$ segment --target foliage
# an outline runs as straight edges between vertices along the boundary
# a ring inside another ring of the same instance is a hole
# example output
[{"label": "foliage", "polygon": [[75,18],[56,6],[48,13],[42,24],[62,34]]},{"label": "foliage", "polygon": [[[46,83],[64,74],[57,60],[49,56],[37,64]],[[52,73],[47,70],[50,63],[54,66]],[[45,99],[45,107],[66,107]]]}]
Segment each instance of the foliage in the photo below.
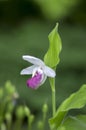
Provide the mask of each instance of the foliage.
[{"label": "foliage", "polygon": [[[25,84],[25,79],[28,77],[23,77],[19,75],[21,69],[23,69],[24,62],[22,61],[21,56],[26,53],[43,59],[43,56],[46,51],[48,47],[48,41],[46,36],[47,36],[52,27],[49,23],[45,23],[35,22],[32,21],[26,24],[25,24],[18,28],[12,29],[7,28],[3,30],[0,29],[0,84],[3,85],[6,80],[9,79],[13,82],[12,83],[16,85],[16,88],[20,95],[20,99],[22,100],[22,99],[26,101],[30,106],[33,111],[34,111],[34,109],[38,111],[40,108],[42,104],[42,102],[48,101],[49,106],[51,105],[50,100],[51,102],[50,93],[51,92],[48,88],[48,81],[36,92],[31,91],[33,90],[28,90]],[[61,58],[60,63],[58,66],[56,80],[56,85],[61,87],[56,88],[58,98],[56,99],[58,103],[59,105],[63,99],[64,100],[72,92],[77,90],[86,79],[85,80],[86,66],[86,62],[85,58],[86,52],[85,47],[86,49],[86,42],[85,27],[77,27],[65,25],[64,26],[60,24],[59,28],[59,32],[62,40],[63,42],[62,46],[63,50],[61,51],[60,58]],[[39,96],[43,96],[42,97],[39,102]],[[26,62],[25,66],[29,65]],[[35,99],[37,99],[37,102],[35,102]],[[44,93],[46,94],[44,96],[43,92]],[[47,98],[47,94],[48,92],[48,96]],[[61,95],[62,92],[62,97]]]},{"label": "foliage", "polygon": [[[64,115],[65,112],[67,113],[70,109],[81,108],[84,106],[86,101],[85,102],[86,85],[83,85],[80,89],[80,90],[75,93],[69,97],[69,98],[64,101],[63,102],[62,104],[57,110],[53,117],[50,120],[49,119],[51,128],[52,130],[54,126],[56,129],[61,130],[65,129],[69,130],[75,130],[77,129],[82,130],[86,129],[86,125],[85,124],[86,120],[86,116],[84,115],[79,115],[74,117],[70,116],[71,117],[66,116],[66,119]],[[5,110],[1,115],[1,129],[5,128],[8,123],[8,126],[6,127],[10,127],[10,121],[14,121],[15,128],[16,128],[20,129],[21,127],[23,124],[23,119],[24,117],[28,117],[29,118],[28,115],[30,114],[31,122],[29,119],[28,121],[28,127],[29,125],[31,129],[31,127],[29,123],[33,123],[34,119],[34,117],[31,113],[29,113],[30,111],[28,107],[24,105],[23,106],[21,105],[18,106],[18,103],[17,106],[13,102],[17,100],[14,98],[13,98],[13,94],[17,91],[16,90],[15,87],[12,87],[13,85],[9,82],[7,82],[5,86],[7,86],[6,89],[4,87],[0,89],[0,92],[1,100],[4,96],[4,100],[2,100],[0,102],[1,103],[0,107],[3,106],[2,104],[5,104]],[[12,65],[13,65],[16,70],[20,69],[19,68],[19,66],[17,69],[17,66],[15,67],[14,61],[13,64],[12,64],[12,60],[13,60],[12,56],[13,55],[15,60],[19,60],[16,54],[16,57],[15,54],[15,48],[14,50],[13,47],[15,47],[16,49],[17,45],[14,45],[15,41],[15,39],[12,45],[11,44],[12,48],[12,49],[8,50],[7,50],[7,54],[11,59],[12,57],[11,63],[11,67]],[[16,119],[14,120],[11,120],[13,115],[8,113],[8,109],[7,108],[9,103],[8,103],[9,101],[13,103],[11,104],[14,104],[11,112],[13,113],[14,111],[15,117]],[[67,63],[68,63],[70,61],[72,64],[71,65],[71,66],[75,65],[76,67],[75,63],[78,61],[76,61],[75,57],[76,57],[75,53],[73,54],[73,58],[74,59],[70,58],[70,54],[69,56],[69,61],[68,60]],[[27,91],[28,95],[32,92],[33,94],[34,101],[30,101],[35,103],[35,98],[38,99],[39,99],[40,95],[42,98],[43,94],[45,98],[45,94],[43,93],[42,93],[38,95],[37,94],[38,98],[35,96],[33,91]],[[42,123],[45,117],[45,115],[44,115],[42,120],[39,122],[38,126],[39,130],[44,128],[42,127],[44,127]],[[57,129],[57,118],[59,117],[59,113],[60,111],[63,115],[61,115],[61,121],[58,127]],[[1,49],[1,53],[3,54],[2,48],[4,48],[4,46],[3,42],[5,43],[5,40],[9,42],[9,40],[3,39],[4,40],[0,39],[2,40]],[[82,63],[80,62],[83,60],[84,65],[85,67],[85,62],[81,57],[81,60],[77,62]],[[7,66],[7,62],[9,66],[9,59],[7,59],[6,64]],[[70,47],[72,43],[70,40],[70,37],[68,37],[70,42],[71,42],[71,44],[69,45]],[[65,67],[68,67],[70,63],[65,65]],[[21,50],[20,45],[17,51]],[[26,91],[25,94],[27,97],[27,100],[29,100],[28,96],[26,94]],[[34,35],[35,36],[31,31],[30,34],[30,35],[33,34],[32,39]],[[2,121],[5,119],[7,123],[6,125],[5,122]],[[3,59],[5,60],[5,55],[3,55]],[[5,102],[3,101],[6,100],[7,104],[3,103]],[[12,42],[14,40],[10,38],[9,38]],[[21,47],[23,47],[23,43],[22,41]],[[18,82],[21,82],[22,85],[22,81],[21,80],[19,81],[18,79]],[[55,30],[55,35],[58,34]],[[10,42],[7,46],[11,47],[10,46]],[[40,48],[42,45],[38,44],[40,45],[39,50],[40,52]],[[70,53],[69,49],[67,47],[68,52]],[[12,55],[11,55],[10,56],[10,51],[12,52]],[[24,46],[27,48],[28,44]],[[20,88],[21,92],[22,91],[24,90]],[[6,50],[7,48],[5,44],[5,48]],[[58,94],[62,96],[62,93]],[[37,101],[35,105],[36,107],[37,105]],[[59,59],[59,55],[56,56],[58,56],[57,58]],[[39,108],[40,103],[40,101],[38,106]],[[75,46],[73,46],[71,47],[75,48]],[[58,64],[58,59],[55,63],[57,62]],[[22,87],[23,89],[23,85],[19,87]],[[83,36],[80,38],[83,39]],[[66,91],[66,88],[63,89]],[[54,29],[56,30],[56,26]],[[7,74],[8,73],[5,72],[6,75]],[[35,50],[35,46],[34,49],[32,50]],[[13,124],[12,122],[11,127]],[[74,34],[76,34],[75,31]],[[30,42],[29,46],[31,44]],[[26,50],[23,51],[26,52]],[[12,68],[13,71],[13,69],[12,67],[9,68]],[[7,87],[10,86],[12,86],[11,87]],[[38,92],[35,93],[38,94]],[[55,121],[52,120],[56,119],[55,120]],[[68,43],[68,38],[67,41]],[[2,54],[1,57],[2,59]],[[53,57],[52,60],[53,62]],[[12,77],[12,72],[11,75]],[[64,76],[65,78],[65,73]],[[63,85],[65,82],[64,80],[64,82]],[[40,92],[39,89],[38,91]],[[4,111],[4,106],[3,109]],[[73,63],[72,62],[71,61],[73,61]],[[7,75],[6,76],[7,79]],[[12,95],[10,95],[11,93]],[[14,99],[16,100],[12,100]],[[14,109],[15,107],[15,111]],[[2,110],[1,108],[0,110]],[[22,123],[22,125],[20,124]],[[19,123],[19,127],[18,125]],[[72,123],[72,127],[71,125]],[[77,32],[78,34],[78,31]],[[42,36],[43,38],[43,35]],[[41,43],[41,40],[40,41]],[[81,51],[81,48],[80,49]],[[72,85],[72,82],[71,83]],[[46,90],[46,87],[45,88]],[[31,96],[32,98],[32,95]],[[41,101],[41,98],[40,99]],[[9,99],[11,100],[8,100]],[[44,110],[43,111],[44,113]]]},{"label": "foliage", "polygon": [[[32,126],[34,119],[35,116],[32,114],[31,113],[30,108],[25,105],[20,104],[20,106],[17,99],[19,98],[19,95],[17,91],[15,86],[10,83],[12,82],[8,81],[7,81],[5,85],[5,86],[0,88],[0,130],[12,130],[10,129],[15,130],[15,129],[17,130],[21,130],[23,126],[24,127],[25,127],[26,130],[31,130],[32,128]],[[37,129],[42,130],[45,128],[46,115],[48,110],[47,104],[44,104],[42,108],[43,117],[39,122],[38,120]],[[27,123],[24,124],[24,119],[26,118]],[[40,123],[41,121],[41,125]],[[25,125],[27,126],[24,126]]]},{"label": "foliage", "polygon": [[[86,84],[82,85],[82,87],[75,93],[70,95],[70,97],[66,99],[62,103],[57,110],[56,112],[55,96],[55,78],[53,79],[52,77],[50,80],[50,85],[52,89],[52,105],[53,115],[51,119],[49,119],[50,126],[51,130],[57,130],[59,126],[59,130],[61,130],[66,128],[66,127],[70,129],[72,127],[72,130],[74,129],[78,129],[78,125],[75,125],[80,122],[81,126],[80,130],[81,129],[84,129],[82,128],[86,129],[86,125],[84,125],[83,118],[80,118],[79,116],[79,120],[81,120],[77,122],[76,120],[76,122],[74,126],[73,127],[69,125],[71,124],[70,123],[71,119],[69,122],[69,124],[66,124],[66,126],[63,126],[63,124],[65,121],[65,116],[69,110],[74,109],[79,109],[85,106],[86,104]],[[59,39],[58,34],[56,30],[57,28],[57,24],[56,26],[53,30],[49,38],[50,42],[50,46],[48,51],[46,55],[47,55],[47,57],[45,61],[51,60],[51,62],[48,62],[48,65],[52,67],[54,66],[51,66],[53,63],[56,68],[56,63],[58,63],[58,60],[56,62],[55,57],[57,57],[57,59],[59,59],[59,53],[61,49],[61,43]],[[54,45],[56,45],[56,47],[54,47]],[[82,117],[84,115],[80,116]],[[57,43],[59,44],[55,44],[56,43]],[[58,48],[57,50],[55,49]],[[85,118],[86,120],[86,115]],[[78,119],[76,118],[77,121]],[[52,57],[51,55],[52,53]],[[60,128],[61,125],[61,129]],[[52,40],[53,39],[55,40]],[[52,45],[53,44],[53,47]]]},{"label": "foliage", "polygon": [[[86,93],[86,85],[84,85],[80,88],[81,89],[76,92],[70,95],[70,97],[69,97],[64,101],[63,102],[59,107],[57,110],[57,111],[54,116],[54,117],[49,120],[51,128],[51,129],[58,128],[59,126],[59,130],[60,130],[60,125],[62,130],[63,125],[65,129],[65,127],[64,123],[65,125],[65,116],[68,112],[69,110],[74,109],[79,109],[85,106],[86,104],[86,95],[85,97]],[[83,126],[86,130],[86,126],[84,126],[84,122],[83,122],[82,118],[81,118],[79,117],[81,121],[81,125],[82,127],[80,129],[82,128],[83,130]],[[71,125],[72,129],[73,130],[74,129],[78,129],[78,126],[76,125],[72,127]],[[75,120],[78,125],[80,124],[79,121],[77,122],[78,119],[77,118],[76,116],[76,120]],[[69,124],[68,124],[67,123],[66,128],[67,126],[68,125],[68,126],[70,129],[69,125],[71,121],[71,120],[70,118]],[[73,121],[74,121],[72,117],[71,117]],[[84,117],[86,118],[85,114]],[[80,116],[82,117],[84,115]],[[67,120],[68,122],[68,119]]]},{"label": "foliage", "polygon": [[65,0],[40,0],[42,1],[38,0],[33,0],[36,1],[38,3],[41,8],[41,10],[42,10],[44,15],[45,15],[46,18],[51,19],[56,19],[57,18],[58,19],[63,17],[69,14],[70,14],[70,13],[72,9],[73,8],[78,4],[79,0],[71,0],[73,1]]},{"label": "foliage", "polygon": [[70,130],[68,129],[73,130],[83,130],[81,129],[86,130],[86,115],[79,115],[77,116],[70,116],[66,119],[65,120],[61,126],[57,128],[59,129],[57,130]]},{"label": "foliage", "polygon": [[11,0],[0,0],[0,16],[1,22],[4,21],[5,23],[9,23],[12,24],[18,22],[19,22],[26,19],[26,17],[30,18],[32,17],[41,18],[45,19],[44,18],[55,21],[57,18],[58,20],[61,19],[68,18],[74,22],[83,22],[84,24],[84,20],[86,23],[85,15],[86,17],[85,12],[86,12],[85,5],[85,1],[83,0],[71,0],[73,1],[65,0],[36,0],[30,1],[32,0],[16,0],[18,1],[13,0],[9,1]]},{"label": "foliage", "polygon": [[59,62],[59,54],[61,50],[62,46],[61,44],[61,40],[59,34],[57,32],[58,26],[58,22],[56,26],[54,30],[53,28],[53,30],[49,35],[49,39],[50,45],[48,50],[46,54],[45,53],[44,61],[46,64],[52,68],[56,68],[56,67]]}]

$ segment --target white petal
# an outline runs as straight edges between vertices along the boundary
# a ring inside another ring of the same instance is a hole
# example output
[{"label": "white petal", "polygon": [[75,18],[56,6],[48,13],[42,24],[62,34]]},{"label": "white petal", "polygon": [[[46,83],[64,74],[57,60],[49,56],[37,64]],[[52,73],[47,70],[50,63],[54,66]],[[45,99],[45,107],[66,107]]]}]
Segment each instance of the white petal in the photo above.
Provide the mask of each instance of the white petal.
[{"label": "white petal", "polygon": [[48,76],[44,75],[42,81],[40,85],[42,85],[45,81],[47,78],[47,77]]},{"label": "white petal", "polygon": [[47,66],[45,66],[44,73],[49,77],[55,77],[56,75],[55,71],[49,67]]},{"label": "white petal", "polygon": [[23,59],[35,65],[41,66],[39,65],[44,65],[44,62],[38,58],[32,56],[26,55],[25,56],[24,54]]},{"label": "white petal", "polygon": [[33,65],[24,69],[20,72],[21,75],[25,75],[32,74],[35,67],[38,67],[35,65]]}]

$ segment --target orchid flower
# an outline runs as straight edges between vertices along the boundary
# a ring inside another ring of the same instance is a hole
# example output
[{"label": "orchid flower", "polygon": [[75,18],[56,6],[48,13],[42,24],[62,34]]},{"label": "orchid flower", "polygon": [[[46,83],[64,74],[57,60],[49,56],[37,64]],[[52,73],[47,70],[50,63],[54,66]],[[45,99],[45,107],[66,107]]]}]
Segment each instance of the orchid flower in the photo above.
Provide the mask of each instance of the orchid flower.
[{"label": "orchid flower", "polygon": [[44,62],[38,58],[28,55],[24,55],[22,58],[27,61],[33,64],[33,65],[22,70],[20,74],[23,75],[30,75],[31,73],[32,77],[31,78],[27,80],[27,86],[33,89],[36,89],[44,83],[47,77],[51,77],[54,78],[56,74],[54,70],[47,66],[46,66]]}]

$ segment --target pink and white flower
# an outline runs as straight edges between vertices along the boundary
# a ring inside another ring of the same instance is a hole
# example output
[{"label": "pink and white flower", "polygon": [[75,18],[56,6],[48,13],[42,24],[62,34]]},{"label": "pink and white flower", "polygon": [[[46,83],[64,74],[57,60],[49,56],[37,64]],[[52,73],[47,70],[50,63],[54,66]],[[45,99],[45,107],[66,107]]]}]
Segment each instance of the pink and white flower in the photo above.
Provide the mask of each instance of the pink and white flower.
[{"label": "pink and white flower", "polygon": [[37,89],[38,87],[44,83],[47,77],[52,77],[53,79],[56,75],[55,71],[49,67],[45,65],[45,63],[41,60],[38,58],[32,56],[26,55],[24,55],[23,58],[25,60],[33,64],[33,65],[22,70],[20,74],[23,75],[30,75],[31,73],[32,77],[31,78],[27,80],[27,86],[33,89]]}]

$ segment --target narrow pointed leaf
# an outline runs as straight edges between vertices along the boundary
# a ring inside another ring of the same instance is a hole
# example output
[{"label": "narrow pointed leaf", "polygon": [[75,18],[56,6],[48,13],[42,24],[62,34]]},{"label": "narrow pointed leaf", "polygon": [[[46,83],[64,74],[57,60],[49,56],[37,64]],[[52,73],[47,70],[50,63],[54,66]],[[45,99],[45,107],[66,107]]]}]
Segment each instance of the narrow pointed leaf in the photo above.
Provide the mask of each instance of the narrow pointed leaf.
[{"label": "narrow pointed leaf", "polygon": [[61,40],[59,35],[57,31],[58,29],[58,25],[57,23],[55,27],[49,35],[48,37],[49,39],[49,44],[50,42],[49,47],[49,48],[47,52],[44,57],[44,61],[46,65],[50,66],[52,68],[56,67],[56,66],[59,62],[60,61],[59,56],[62,46],[61,44]]}]

